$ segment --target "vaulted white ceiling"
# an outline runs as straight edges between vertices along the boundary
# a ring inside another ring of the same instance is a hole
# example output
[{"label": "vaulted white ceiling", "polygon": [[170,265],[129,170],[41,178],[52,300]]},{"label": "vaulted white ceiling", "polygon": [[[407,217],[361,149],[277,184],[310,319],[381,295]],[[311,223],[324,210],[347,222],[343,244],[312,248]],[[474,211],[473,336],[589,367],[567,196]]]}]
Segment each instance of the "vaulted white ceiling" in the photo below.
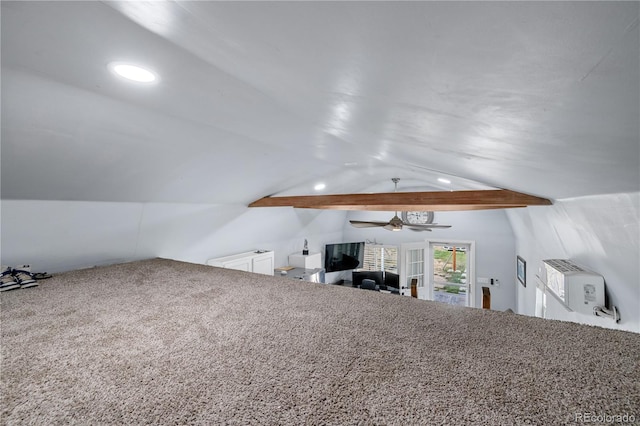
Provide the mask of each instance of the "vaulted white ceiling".
[{"label": "vaulted white ceiling", "polygon": [[[2,142],[1,187],[3,199],[247,203],[270,194],[312,194],[315,182],[326,182],[325,193],[392,191],[391,177],[402,177],[400,187],[406,190],[505,188],[549,198],[640,191],[640,49],[639,2],[122,2],[2,2]],[[157,84],[141,85],[117,79],[106,66],[112,61],[128,61],[149,67],[161,76]],[[437,182],[438,177],[448,178],[451,184]]]}]

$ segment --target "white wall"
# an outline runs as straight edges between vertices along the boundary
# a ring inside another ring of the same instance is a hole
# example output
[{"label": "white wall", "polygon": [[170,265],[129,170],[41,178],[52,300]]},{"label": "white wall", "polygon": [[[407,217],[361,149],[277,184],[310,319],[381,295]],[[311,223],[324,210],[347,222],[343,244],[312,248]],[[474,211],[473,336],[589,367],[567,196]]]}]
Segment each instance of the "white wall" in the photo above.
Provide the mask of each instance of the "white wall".
[{"label": "white wall", "polygon": [[[420,242],[427,239],[473,240],[476,244],[476,277],[497,278],[501,283],[500,287],[490,286],[491,296],[491,309],[498,310],[515,309],[515,292],[516,285],[513,279],[515,275],[515,249],[514,236],[504,210],[486,210],[482,211],[436,212],[434,222],[453,226],[447,229],[437,229],[431,232],[415,232],[407,229],[400,232],[392,232],[379,228],[355,228],[345,221],[344,236],[345,241],[352,241],[375,240],[379,243],[398,245],[410,242]],[[393,217],[394,212],[367,212],[355,211],[349,213],[347,219],[354,220],[375,220],[386,221]],[[481,307],[481,285],[476,285],[475,307]]]},{"label": "white wall", "polygon": [[[0,262],[4,265],[31,264],[34,271],[54,272],[154,257],[165,257],[202,264],[210,258],[258,248],[276,250],[276,266],[286,265],[288,254],[300,252],[305,238],[309,240],[309,250],[322,252],[325,243],[370,240],[389,244],[422,241],[426,238],[474,240],[476,244],[476,276],[499,278],[502,287],[492,287],[492,308],[499,310],[511,308],[522,314],[535,315],[535,276],[541,260],[549,258],[568,258],[605,277],[609,301],[620,309],[622,319],[618,326],[609,320],[566,312],[557,318],[640,332],[640,206],[640,192],[562,200],[552,206],[500,211],[456,212],[436,212],[436,222],[450,224],[453,228],[424,233],[405,231],[394,233],[380,229],[358,229],[350,226],[346,219],[387,220],[394,214],[387,212],[358,212],[324,211],[281,208],[250,209],[241,205],[28,201],[4,200],[0,202],[1,224]],[[515,278],[515,257],[517,253],[527,260],[527,288],[523,287]],[[479,284],[475,306],[480,306]]]},{"label": "white wall", "polygon": [[640,332],[640,192],[584,197],[556,201],[552,207],[530,207],[526,209],[509,211],[508,216],[516,236],[517,253],[527,260],[527,288],[517,286],[517,312],[528,315],[535,315],[535,279],[541,260],[554,258],[569,259],[590,270],[603,276],[606,284],[606,290],[610,303],[618,307],[621,314],[621,322],[617,324],[610,320],[561,310],[553,298],[548,297],[547,302],[550,306],[547,313],[551,318]]},{"label": "white wall", "polygon": [[154,257],[163,257],[203,264],[207,259],[259,248],[275,250],[277,266],[287,265],[287,255],[302,251],[304,239],[308,239],[310,251],[320,251],[326,242],[341,241],[345,212],[335,211],[298,210],[287,208],[250,209],[241,205],[81,202],[57,201],[33,201],[3,200],[0,205],[1,217],[1,241],[0,260],[3,265],[31,264],[34,271],[55,272]]},{"label": "white wall", "polygon": [[[154,257],[163,257],[203,264],[207,259],[260,248],[275,250],[276,266],[286,265],[288,255],[302,251],[304,239],[308,239],[310,252],[322,252],[326,243],[369,240],[393,244],[422,241],[425,237],[475,240],[477,249],[476,276],[498,278],[504,285],[492,288],[492,308],[500,310],[514,308],[515,294],[511,278],[514,274],[514,252],[513,235],[503,211],[436,213],[436,221],[453,225],[451,229],[422,233],[407,231],[396,233],[375,229],[364,230],[350,227],[346,217],[390,219],[388,212],[352,212],[282,208],[251,209],[241,205],[138,203],[3,200],[0,205],[2,234],[0,256],[2,265],[31,264],[34,271],[56,272]],[[327,275],[328,280],[336,280],[343,276],[338,273]],[[475,306],[480,306],[479,289]]]},{"label": "white wall", "polygon": [[1,245],[0,258],[3,265],[31,264],[33,270],[37,272],[55,272],[101,264],[114,263],[146,257],[152,257],[154,253],[137,250],[138,228],[143,205],[131,203],[107,203],[43,201],[9,201],[3,200],[0,205],[1,211]]}]

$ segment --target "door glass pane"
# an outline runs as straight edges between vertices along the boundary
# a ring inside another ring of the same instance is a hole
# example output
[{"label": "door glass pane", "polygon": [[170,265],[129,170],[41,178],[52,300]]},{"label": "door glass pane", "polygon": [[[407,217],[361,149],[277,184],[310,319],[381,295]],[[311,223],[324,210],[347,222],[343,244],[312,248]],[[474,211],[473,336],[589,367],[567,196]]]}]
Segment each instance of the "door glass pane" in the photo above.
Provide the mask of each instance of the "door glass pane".
[{"label": "door glass pane", "polygon": [[417,279],[418,287],[423,287],[424,283],[423,277],[424,269],[424,248],[418,249],[412,249],[407,251],[407,279],[406,286],[409,287],[412,279]]}]

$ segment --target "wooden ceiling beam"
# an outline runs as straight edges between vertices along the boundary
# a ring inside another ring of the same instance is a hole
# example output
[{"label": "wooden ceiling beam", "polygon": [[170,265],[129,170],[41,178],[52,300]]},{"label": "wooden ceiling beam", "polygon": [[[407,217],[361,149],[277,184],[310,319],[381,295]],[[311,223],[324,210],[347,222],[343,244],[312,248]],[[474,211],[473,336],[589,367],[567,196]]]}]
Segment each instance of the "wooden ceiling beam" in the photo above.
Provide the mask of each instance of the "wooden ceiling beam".
[{"label": "wooden ceiling beam", "polygon": [[550,200],[513,191],[502,189],[498,190],[443,191],[433,192],[407,192],[351,194],[264,197],[251,203],[248,207],[286,207],[320,209],[383,211],[452,211],[473,210],[519,208],[529,206],[552,205]]}]

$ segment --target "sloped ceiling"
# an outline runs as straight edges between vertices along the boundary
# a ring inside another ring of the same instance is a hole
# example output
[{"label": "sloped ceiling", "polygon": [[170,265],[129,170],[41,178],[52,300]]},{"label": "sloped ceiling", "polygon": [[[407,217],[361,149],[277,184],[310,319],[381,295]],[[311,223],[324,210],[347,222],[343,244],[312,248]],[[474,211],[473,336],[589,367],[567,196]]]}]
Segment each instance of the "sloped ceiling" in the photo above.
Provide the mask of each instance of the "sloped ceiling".
[{"label": "sloped ceiling", "polygon": [[[312,194],[315,182],[326,182],[325,193],[391,191],[391,177],[400,176],[402,190],[436,190],[505,188],[551,199],[640,190],[640,50],[637,2],[21,2],[2,1],[2,137],[1,190],[3,199],[75,200],[137,202],[248,203],[271,194]],[[117,79],[106,67],[112,61],[130,61],[154,69],[161,78],[157,84],[143,86]]]}]

